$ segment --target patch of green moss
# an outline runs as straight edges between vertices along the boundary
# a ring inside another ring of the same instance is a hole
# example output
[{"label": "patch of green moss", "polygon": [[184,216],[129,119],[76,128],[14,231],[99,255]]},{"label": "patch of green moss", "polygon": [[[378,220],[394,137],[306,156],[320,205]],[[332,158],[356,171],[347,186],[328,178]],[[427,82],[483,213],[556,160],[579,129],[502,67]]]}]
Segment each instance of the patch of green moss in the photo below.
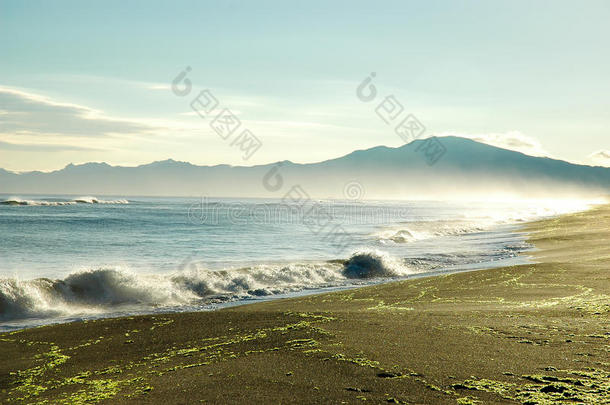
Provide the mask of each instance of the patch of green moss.
[{"label": "patch of green moss", "polygon": [[355,364],[362,367],[379,368],[380,363],[377,361],[366,359],[368,358],[360,357],[354,358],[345,356],[344,354],[339,353],[332,356],[336,360],[348,362]]},{"label": "patch of green moss", "polygon": [[472,397],[460,397],[462,398],[457,398],[457,404],[462,405],[474,405],[479,404],[482,402]]},{"label": "patch of green moss", "polygon": [[320,343],[314,339],[309,338],[305,338],[303,339],[295,339],[288,341],[286,341],[286,345],[290,347],[292,349],[303,349],[307,348],[308,349],[316,347],[320,345]]},{"label": "patch of green moss", "polygon": [[151,331],[157,328],[169,325],[173,323],[174,321],[175,320],[165,318],[161,318],[160,320],[154,322],[152,327],[150,329]]},{"label": "patch of green moss", "polygon": [[78,405],[92,403],[96,403],[103,400],[110,399],[117,395],[121,390],[123,386],[127,385],[133,380],[123,381],[118,381],[106,379],[93,380],[85,381],[84,384],[86,387],[82,389],[58,399],[56,402],[57,404],[74,405]]},{"label": "patch of green moss", "polygon": [[377,304],[376,306],[370,307],[366,309],[368,310],[389,311],[411,311],[415,309],[412,307],[401,306],[399,305],[400,303],[389,304],[385,304],[384,300],[380,300]]},{"label": "patch of green moss", "polygon": [[602,370],[588,369],[586,370],[557,370],[557,372],[568,376],[542,375],[525,375],[521,377],[531,383],[518,384],[486,379],[478,379],[474,377],[452,387],[456,390],[468,389],[494,393],[506,399],[529,404],[553,404],[559,402],[574,402],[592,404],[610,403],[610,372]]},{"label": "patch of green moss", "polygon": [[44,364],[15,372],[10,374],[16,376],[16,380],[13,384],[17,386],[11,390],[9,396],[16,400],[27,400],[28,398],[35,397],[49,388],[35,381],[48,371],[57,367],[65,363],[70,357],[62,353],[59,347],[52,343],[46,343],[50,345],[49,351],[43,353],[34,357],[43,361]]}]

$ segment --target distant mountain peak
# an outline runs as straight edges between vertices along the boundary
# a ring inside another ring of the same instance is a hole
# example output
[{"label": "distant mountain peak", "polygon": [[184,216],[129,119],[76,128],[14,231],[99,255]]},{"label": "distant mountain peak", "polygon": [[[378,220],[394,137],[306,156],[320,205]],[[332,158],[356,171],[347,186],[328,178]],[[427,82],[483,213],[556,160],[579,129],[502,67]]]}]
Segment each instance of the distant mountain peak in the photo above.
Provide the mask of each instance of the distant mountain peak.
[{"label": "distant mountain peak", "polygon": [[88,163],[78,164],[70,163],[66,165],[64,169],[68,169],[83,168],[96,168],[113,167],[111,166],[105,162],[86,162]]},{"label": "distant mountain peak", "polygon": [[171,158],[169,158],[164,160],[151,162],[152,163],[144,164],[137,167],[173,167],[177,166],[181,167],[188,166],[196,166],[188,162],[182,161],[178,161]]}]

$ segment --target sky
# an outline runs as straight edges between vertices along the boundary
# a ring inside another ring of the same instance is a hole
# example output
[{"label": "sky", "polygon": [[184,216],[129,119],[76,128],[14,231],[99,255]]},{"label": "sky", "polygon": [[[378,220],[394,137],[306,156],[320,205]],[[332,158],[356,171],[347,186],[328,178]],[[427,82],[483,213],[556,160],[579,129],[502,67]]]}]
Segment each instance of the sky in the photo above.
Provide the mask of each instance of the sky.
[{"label": "sky", "polygon": [[[222,164],[251,165],[287,160],[312,163],[378,145],[399,146],[406,141],[395,133],[395,125],[410,113],[426,130],[418,136],[457,135],[539,156],[547,156],[579,163],[610,166],[610,51],[610,3],[606,1],[255,1],[0,1],[0,167],[14,171],[57,170],[70,163],[96,162],[132,166],[170,158],[202,165]],[[231,134],[214,131],[214,118],[227,108],[242,124]],[[403,107],[397,119],[387,124],[379,115],[379,107],[390,95]],[[190,105],[205,89],[219,102],[200,116]],[[372,73],[377,96],[370,102],[357,97],[357,87]],[[178,77],[188,66],[189,91]],[[240,148],[246,138],[260,147]]]}]

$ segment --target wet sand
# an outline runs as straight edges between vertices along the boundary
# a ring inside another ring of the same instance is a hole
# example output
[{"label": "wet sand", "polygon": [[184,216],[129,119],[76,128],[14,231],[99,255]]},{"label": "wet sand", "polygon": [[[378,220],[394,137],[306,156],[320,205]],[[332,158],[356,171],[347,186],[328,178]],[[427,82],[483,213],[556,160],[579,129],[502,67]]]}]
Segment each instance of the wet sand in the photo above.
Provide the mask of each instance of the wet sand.
[{"label": "wet sand", "polygon": [[403,281],[351,290],[247,305],[212,312],[130,317],[44,327],[0,334],[0,403],[184,403],[371,403],[446,404],[505,403],[543,404],[552,402],[597,404],[610,403],[610,206],[525,225],[531,241],[539,250],[533,253],[539,263]]}]

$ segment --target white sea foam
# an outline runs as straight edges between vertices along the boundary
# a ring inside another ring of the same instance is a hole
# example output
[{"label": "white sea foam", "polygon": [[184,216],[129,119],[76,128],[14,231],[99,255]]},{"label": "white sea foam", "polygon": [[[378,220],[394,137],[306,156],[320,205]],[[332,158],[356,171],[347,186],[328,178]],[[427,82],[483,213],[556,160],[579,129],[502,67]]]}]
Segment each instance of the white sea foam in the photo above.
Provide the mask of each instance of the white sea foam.
[{"label": "white sea foam", "polygon": [[82,204],[129,204],[129,201],[125,199],[109,200],[103,200],[90,196],[77,198],[72,200],[60,201],[39,200],[27,199],[23,199],[19,197],[12,196],[0,202],[0,205],[25,206],[60,206]]},{"label": "white sea foam", "polygon": [[102,200],[92,196],[86,196],[84,197],[80,197],[73,200],[73,201],[77,203],[90,204],[127,204],[130,202],[129,201],[125,199],[111,200]]},{"label": "white sea foam", "polygon": [[0,321],[28,318],[45,318],[90,313],[105,312],[114,307],[129,305],[151,308],[235,300],[295,292],[303,290],[351,284],[356,279],[393,278],[407,276],[412,272],[399,261],[380,251],[363,251],[353,254],[346,262],[295,263],[287,265],[262,265],[246,268],[213,271],[203,268],[197,263],[191,263],[187,269],[168,275],[139,274],[122,268],[106,268],[76,272],[61,280],[40,279],[24,280],[13,278],[0,279]]},{"label": "white sea foam", "polygon": [[55,201],[35,200],[23,199],[19,197],[10,197],[4,201],[0,201],[1,205],[26,206],[54,206],[69,205],[73,205],[77,203],[74,201]]}]

